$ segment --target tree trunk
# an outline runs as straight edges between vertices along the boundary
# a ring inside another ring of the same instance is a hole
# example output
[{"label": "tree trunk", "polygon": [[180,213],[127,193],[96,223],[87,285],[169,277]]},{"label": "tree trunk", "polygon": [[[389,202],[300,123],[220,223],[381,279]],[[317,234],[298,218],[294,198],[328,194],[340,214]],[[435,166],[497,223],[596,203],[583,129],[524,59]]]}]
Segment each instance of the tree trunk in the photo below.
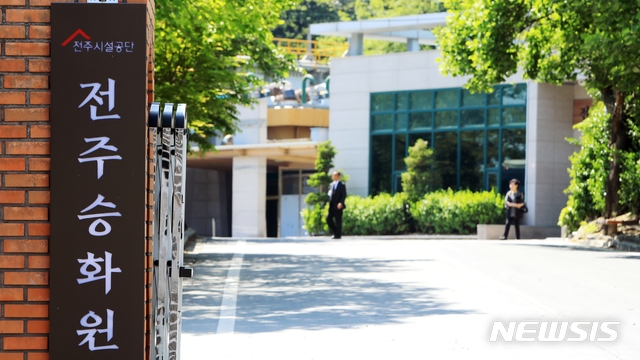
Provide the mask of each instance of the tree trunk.
[{"label": "tree trunk", "polygon": [[603,99],[608,111],[611,115],[610,122],[610,140],[609,145],[612,150],[612,157],[610,161],[609,174],[606,180],[605,211],[605,217],[610,218],[620,215],[621,209],[619,199],[621,163],[619,151],[628,149],[629,143],[629,138],[627,126],[628,115],[624,109],[626,93],[609,88],[602,91]]}]

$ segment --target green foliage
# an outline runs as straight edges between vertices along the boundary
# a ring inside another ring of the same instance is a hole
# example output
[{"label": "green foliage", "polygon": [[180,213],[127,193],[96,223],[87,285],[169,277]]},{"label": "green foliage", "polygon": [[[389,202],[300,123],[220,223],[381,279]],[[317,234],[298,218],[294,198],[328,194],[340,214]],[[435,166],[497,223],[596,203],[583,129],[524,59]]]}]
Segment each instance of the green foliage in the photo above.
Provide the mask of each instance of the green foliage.
[{"label": "green foliage", "polygon": [[246,76],[250,72],[262,73],[266,78],[277,79],[284,77],[293,67],[294,62],[281,54],[273,42],[270,30],[278,25],[280,13],[294,5],[293,0],[203,0],[183,1],[157,0],[156,5],[155,59],[155,101],[188,103],[189,127],[193,134],[189,139],[199,144],[201,150],[211,149],[209,138],[217,133],[233,133],[237,128],[235,124],[237,114],[236,105],[250,105],[253,101],[248,94],[260,83],[256,77]]},{"label": "green foliage", "polygon": [[315,163],[315,167],[316,173],[312,174],[307,181],[307,184],[318,189],[318,193],[309,193],[305,199],[306,203],[311,206],[319,206],[321,209],[329,199],[327,192],[332,181],[332,176],[328,173],[333,167],[333,159],[336,153],[335,149],[331,144],[330,140],[329,140],[318,144],[317,157]]},{"label": "green foliage", "polygon": [[609,164],[615,150],[622,159],[621,168],[619,198],[622,212],[631,212],[637,215],[640,211],[640,159],[640,133],[633,124],[629,123],[632,144],[628,150],[616,150],[609,145],[609,116],[603,104],[599,102],[590,109],[589,117],[574,127],[582,132],[579,140],[568,139],[572,144],[580,146],[580,150],[570,157],[571,165],[569,172],[571,179],[570,185],[564,192],[569,195],[567,206],[561,211],[558,224],[567,226],[570,231],[578,230],[583,220],[590,220],[604,215],[605,211],[606,183],[609,173]]},{"label": "green foliage", "polygon": [[[636,184],[630,174],[624,179],[625,169],[633,165],[633,158],[624,154],[638,147],[637,141],[631,141],[629,129],[640,123],[640,73],[636,61],[640,54],[640,37],[636,36],[640,25],[640,2],[616,0],[606,1],[580,0],[565,1],[543,0],[443,0],[451,15],[447,19],[447,26],[436,30],[437,42],[442,50],[441,69],[445,74],[456,76],[472,76],[466,86],[473,91],[490,91],[494,84],[501,83],[521,69],[525,78],[558,85],[568,80],[577,80],[579,74],[587,89],[603,102],[608,111],[611,150],[605,187],[605,216],[613,216],[624,212],[622,203],[630,200],[623,198],[622,181]],[[579,223],[576,216],[588,215],[591,205],[583,205],[578,197],[569,198],[568,209],[561,216],[561,221],[574,229]]]},{"label": "green foliage", "polygon": [[[343,235],[397,235],[411,232],[411,224],[414,222],[419,232],[439,234],[467,234],[476,232],[476,224],[498,224],[504,222],[504,199],[501,195],[494,192],[472,192],[467,190],[455,192],[450,190],[430,193],[417,202],[411,202],[405,193],[398,193],[394,195],[382,194],[372,197],[349,196],[346,200],[346,208],[343,214]],[[302,212],[305,223],[305,228],[312,236],[329,232],[324,219],[328,213],[328,203],[322,207],[307,208]]]},{"label": "green foliage", "polygon": [[544,0],[444,0],[445,6],[451,14],[447,19],[447,26],[436,31],[437,41],[442,50],[442,68],[445,73],[456,76],[473,75],[467,86],[472,89],[490,91],[494,84],[503,82],[521,68],[525,77],[549,83],[560,84],[569,79],[575,80],[578,74],[585,76],[589,87],[595,89],[611,88],[627,93],[637,92],[640,88],[640,73],[637,69],[636,60],[640,54],[640,38],[635,35],[640,25],[640,3],[620,0],[603,1],[581,0],[564,1]]},{"label": "green foliage", "polygon": [[312,207],[310,206],[302,210],[301,215],[303,219],[304,223],[304,229],[311,235],[320,235],[329,233],[329,229],[325,219],[328,214],[329,204],[325,203],[324,205],[316,205]]},{"label": "green foliage", "polygon": [[609,134],[608,119],[609,117],[602,103],[598,103],[590,109],[588,118],[574,127],[582,132],[579,140],[567,139],[574,145],[580,146],[580,151],[576,152],[570,156],[571,168],[568,170],[571,178],[570,185],[565,191],[568,196],[567,206],[560,212],[559,225],[566,225],[570,231],[578,229],[582,221],[586,219],[592,219],[603,214],[605,210],[605,184],[609,169],[609,160],[611,156],[611,150],[608,144]]},{"label": "green foliage", "polygon": [[[310,25],[316,23],[320,23],[355,20],[355,0],[340,0],[336,1],[330,0],[302,0],[292,9],[285,11],[281,14],[281,22],[273,31],[274,37],[292,39],[306,39]],[[344,37],[339,39],[344,42]]]},{"label": "green foliage", "polygon": [[346,200],[346,208],[343,214],[343,233],[350,235],[393,235],[406,233],[409,229],[407,196],[401,192],[394,195],[384,193],[373,197],[364,198],[356,196],[349,196]]},{"label": "green foliage", "polygon": [[620,201],[621,205],[627,210],[637,215],[640,214],[640,152],[634,151],[629,151],[623,155],[622,167],[623,171],[620,177],[621,185],[620,194],[621,192]]},{"label": "green foliage", "polygon": [[416,201],[424,196],[428,192],[431,183],[432,163],[433,149],[429,148],[427,142],[419,138],[413,146],[408,148],[408,157],[404,160],[408,170],[402,174],[402,186],[403,190],[411,201]]},{"label": "green foliage", "polygon": [[418,202],[411,204],[410,211],[420,232],[440,234],[467,234],[476,232],[476,224],[498,224],[504,222],[504,197],[495,192],[475,192],[464,190],[455,192],[450,189],[430,193]]},{"label": "green foliage", "polygon": [[328,233],[328,228],[325,223],[325,218],[328,213],[328,205],[329,197],[327,193],[333,177],[328,173],[334,166],[333,162],[336,152],[330,141],[330,140],[318,144],[317,157],[315,163],[315,167],[316,173],[312,174],[307,181],[307,185],[317,188],[317,192],[307,194],[305,201],[308,206],[301,213],[304,223],[304,227],[311,235],[318,235],[324,233]]}]

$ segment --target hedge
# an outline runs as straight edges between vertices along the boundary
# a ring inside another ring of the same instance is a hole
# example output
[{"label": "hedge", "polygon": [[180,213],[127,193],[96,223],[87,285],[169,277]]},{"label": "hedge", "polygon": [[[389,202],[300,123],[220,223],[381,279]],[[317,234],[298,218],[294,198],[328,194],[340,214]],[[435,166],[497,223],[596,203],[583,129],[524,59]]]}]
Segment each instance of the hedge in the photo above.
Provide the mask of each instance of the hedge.
[{"label": "hedge", "polygon": [[[477,224],[498,224],[504,221],[503,197],[495,192],[472,192],[467,190],[455,192],[450,190],[427,193],[423,199],[416,202],[410,202],[405,193],[398,193],[394,195],[382,194],[372,197],[349,196],[346,200],[346,208],[343,215],[343,235],[395,235],[408,233],[414,231],[432,234],[467,234],[475,232]],[[328,234],[325,218],[328,212],[328,204],[323,208],[308,208],[303,210],[302,214],[305,224],[305,228],[312,235]]]},{"label": "hedge", "polygon": [[446,234],[467,234],[476,232],[476,224],[498,224],[504,222],[504,198],[496,192],[473,192],[468,190],[458,191],[447,190],[429,193],[421,200],[411,205],[410,210],[418,231],[425,233]]}]

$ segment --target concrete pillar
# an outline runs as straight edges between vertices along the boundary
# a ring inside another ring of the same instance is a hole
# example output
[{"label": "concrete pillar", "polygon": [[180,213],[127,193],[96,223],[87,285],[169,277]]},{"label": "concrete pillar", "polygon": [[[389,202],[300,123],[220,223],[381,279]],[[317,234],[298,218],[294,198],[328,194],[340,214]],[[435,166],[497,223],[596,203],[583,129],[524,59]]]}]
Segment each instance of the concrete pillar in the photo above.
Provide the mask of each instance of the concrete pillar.
[{"label": "concrete pillar", "polygon": [[561,209],[566,206],[567,195],[562,192],[569,184],[570,178],[566,169],[571,166],[568,158],[574,150],[574,146],[568,143],[565,139],[573,136],[572,126],[574,89],[573,85],[558,86],[547,84],[541,84],[530,81],[527,84],[528,91],[526,147],[526,181],[525,194],[529,212],[523,219],[526,225],[539,226],[556,226]]},{"label": "concrete pillar", "polygon": [[232,221],[232,237],[266,237],[266,157],[254,156],[237,156],[233,158],[233,172]]},{"label": "concrete pillar", "polygon": [[406,44],[406,50],[407,52],[411,52],[420,51],[420,47],[419,44],[418,39],[408,38]]},{"label": "concrete pillar", "polygon": [[349,41],[349,50],[348,55],[351,56],[358,56],[363,55],[364,49],[363,41],[364,37],[362,33],[353,33],[350,38]]},{"label": "concrete pillar", "polygon": [[238,117],[239,121],[238,125],[240,130],[234,135],[233,144],[238,145],[265,143],[267,142],[267,121],[268,105],[266,97],[258,100],[258,104],[251,106],[238,106]]}]

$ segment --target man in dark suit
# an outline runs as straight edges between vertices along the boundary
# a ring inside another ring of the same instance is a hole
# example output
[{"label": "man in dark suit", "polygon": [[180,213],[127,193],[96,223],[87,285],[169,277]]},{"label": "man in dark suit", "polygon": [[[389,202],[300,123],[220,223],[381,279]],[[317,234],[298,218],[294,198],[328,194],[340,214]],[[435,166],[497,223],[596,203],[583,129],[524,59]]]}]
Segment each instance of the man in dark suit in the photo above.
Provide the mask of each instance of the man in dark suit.
[{"label": "man in dark suit", "polygon": [[337,171],[333,171],[332,177],[334,181],[330,186],[328,194],[329,194],[329,211],[326,220],[329,227],[333,235],[332,239],[340,239],[342,232],[342,216],[345,205],[345,200],[347,195],[346,190],[346,186],[340,179],[341,174]]}]

